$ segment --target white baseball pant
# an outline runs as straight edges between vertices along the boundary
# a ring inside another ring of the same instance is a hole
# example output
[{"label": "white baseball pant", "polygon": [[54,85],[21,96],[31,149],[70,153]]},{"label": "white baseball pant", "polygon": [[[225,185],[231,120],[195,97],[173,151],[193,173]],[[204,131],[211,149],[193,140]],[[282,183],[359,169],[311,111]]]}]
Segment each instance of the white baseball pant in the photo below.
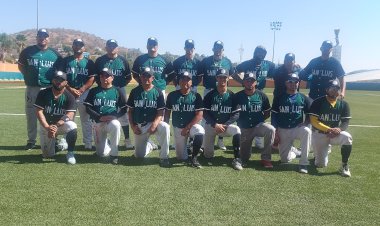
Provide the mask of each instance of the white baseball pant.
[{"label": "white baseball pant", "polygon": [[37,119],[36,111],[34,106],[33,106],[36,100],[38,93],[45,88],[41,87],[29,86],[27,86],[25,92],[25,109],[27,125],[27,132],[28,138],[27,143],[31,143],[35,144],[36,142],[38,126]]},{"label": "white baseball pant", "polygon": [[228,126],[225,132],[217,134],[215,130],[211,125],[206,123],[204,129],[205,127],[205,134],[203,142],[204,151],[204,155],[206,158],[210,158],[214,157],[214,152],[215,152],[214,148],[215,138],[216,136],[227,137],[232,137],[237,134],[241,134],[241,132],[240,128],[236,125],[228,125]]},{"label": "white baseball pant", "polygon": [[205,134],[205,130],[200,124],[196,124],[191,127],[189,136],[182,136],[181,134],[182,128],[174,127],[173,126],[175,145],[176,155],[177,159],[181,160],[185,160],[188,159],[187,144],[188,138],[194,138],[194,136],[199,135],[203,135]]},{"label": "white baseball pant", "polygon": [[[114,156],[118,156],[118,146],[120,138],[121,132],[121,126],[120,122],[116,119],[115,119],[108,122],[101,122],[94,124],[95,140],[96,152],[98,156],[103,157],[110,156],[108,155]],[[110,141],[107,141],[107,137],[108,139]]]},{"label": "white baseball pant", "polygon": [[86,98],[88,94],[89,90],[86,90],[80,97],[76,99],[78,109],[79,115],[80,113],[80,118],[82,129],[83,138],[83,142],[86,148],[91,147],[92,147],[92,140],[93,142],[92,133],[92,124],[93,124],[90,118],[90,115],[87,113],[85,105],[83,103]]}]

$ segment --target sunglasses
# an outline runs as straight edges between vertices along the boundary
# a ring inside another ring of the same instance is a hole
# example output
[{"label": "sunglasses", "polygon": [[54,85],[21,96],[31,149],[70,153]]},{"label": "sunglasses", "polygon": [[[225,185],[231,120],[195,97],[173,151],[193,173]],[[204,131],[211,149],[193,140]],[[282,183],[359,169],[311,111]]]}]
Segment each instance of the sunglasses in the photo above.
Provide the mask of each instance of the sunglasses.
[{"label": "sunglasses", "polygon": [[298,83],[300,81],[292,80],[287,80],[288,83]]}]

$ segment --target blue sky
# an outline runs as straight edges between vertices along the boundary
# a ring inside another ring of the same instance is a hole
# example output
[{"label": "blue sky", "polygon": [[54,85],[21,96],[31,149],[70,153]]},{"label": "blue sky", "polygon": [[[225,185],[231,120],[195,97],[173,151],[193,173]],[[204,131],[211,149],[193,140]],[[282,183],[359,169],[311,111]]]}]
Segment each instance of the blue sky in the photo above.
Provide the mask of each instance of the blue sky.
[{"label": "blue sky", "polygon": [[[184,53],[183,47],[185,39],[190,38],[195,39],[196,51],[200,54],[211,55],[213,42],[221,39],[225,45],[225,55],[234,62],[239,62],[239,54],[238,50],[242,44],[244,49],[243,60],[251,59],[254,48],[258,45],[263,45],[268,49],[267,59],[272,60],[273,40],[273,32],[270,28],[270,21],[282,21],[281,31],[276,32],[275,62],[282,62],[284,55],[288,52],[295,53],[297,62],[304,67],[311,59],[320,55],[319,48],[323,40],[329,39],[335,42],[334,28],[340,28],[340,42],[342,46],[342,64],[346,72],[362,69],[371,69],[380,68],[380,1],[368,0],[357,1],[351,0],[320,0],[316,1],[294,0],[281,1],[269,0],[264,1],[248,0],[221,0],[217,1],[197,0],[188,1],[148,0],[142,1],[120,0],[107,1],[75,0],[56,1],[50,0],[39,0],[39,27],[54,28],[65,28],[78,30],[94,34],[104,39],[114,38],[123,46],[130,48],[139,48],[146,53],[146,41],[148,37],[153,36],[158,37],[160,53],[170,52],[179,55]],[[20,0],[18,1],[4,1],[0,2],[2,10],[0,17],[0,32],[4,32],[9,34],[36,27],[37,9],[37,0]]]}]

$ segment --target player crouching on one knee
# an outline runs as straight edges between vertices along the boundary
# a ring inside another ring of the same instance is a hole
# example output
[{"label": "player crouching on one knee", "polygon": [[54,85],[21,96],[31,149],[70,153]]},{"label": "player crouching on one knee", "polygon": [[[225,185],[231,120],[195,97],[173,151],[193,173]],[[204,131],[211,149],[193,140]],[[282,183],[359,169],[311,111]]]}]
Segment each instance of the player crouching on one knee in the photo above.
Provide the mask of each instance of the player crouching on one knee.
[{"label": "player crouching on one knee", "polygon": [[40,131],[40,140],[43,158],[49,158],[55,156],[55,144],[57,135],[62,135],[66,134],[66,140],[68,144],[68,152],[66,156],[68,164],[75,164],[76,160],[74,156],[74,149],[77,137],[77,126],[73,120],[76,109],[75,99],[73,95],[66,90],[67,80],[66,74],[61,71],[57,71],[52,80],[52,87],[39,91],[35,104],[37,117],[42,127]]},{"label": "player crouching on one knee", "polygon": [[121,134],[121,125],[118,119],[123,116],[126,112],[127,107],[126,104],[125,96],[120,89],[112,85],[114,79],[114,75],[109,68],[103,68],[99,74],[100,78],[100,86],[90,89],[89,93],[84,102],[87,112],[95,122],[94,128],[95,138],[96,154],[101,157],[107,157],[110,156],[111,164],[118,164],[118,146]]},{"label": "player crouching on one knee", "polygon": [[309,123],[309,117],[310,99],[303,94],[298,92],[299,78],[297,74],[293,73],[288,76],[288,77],[285,83],[286,92],[281,95],[278,95],[274,97],[272,108],[272,124],[276,129],[276,136],[274,141],[278,143],[280,159],[282,163],[287,163],[296,157],[297,150],[293,145],[294,140],[296,139],[300,140],[301,146],[301,157],[299,161],[299,173],[308,173],[307,167],[309,164],[308,157],[311,141],[311,131],[308,127]]},{"label": "player crouching on one knee", "polygon": [[[166,104],[165,117],[165,122],[169,123],[170,115],[172,112],[172,122],[174,129],[174,135],[176,155],[178,160],[186,160],[190,157],[191,163],[194,168],[201,168],[201,166],[197,159],[198,154],[202,145],[203,139],[205,132],[204,128],[198,123],[201,121],[203,114],[203,105],[201,96],[192,90],[192,74],[184,70],[179,77],[179,83],[180,89],[169,93]],[[187,141],[189,137],[193,139],[192,146],[192,152],[190,156],[187,150]]]},{"label": "player crouching on one knee", "polygon": [[206,131],[204,141],[204,156],[210,159],[214,157],[214,146],[215,136],[224,137],[232,137],[232,142],[234,153],[234,159],[232,163],[233,168],[237,170],[243,170],[240,158],[240,141],[241,131],[238,126],[233,124],[239,118],[239,113],[237,110],[237,106],[233,104],[234,93],[228,89],[227,85],[229,78],[229,72],[223,69],[221,69],[216,72],[217,87],[211,91],[205,96],[203,104],[204,104],[204,117],[206,122],[205,127]]},{"label": "player crouching on one knee", "polygon": [[147,67],[142,70],[139,78],[140,82],[139,86],[133,89],[132,90],[127,101],[129,122],[135,135],[135,157],[140,158],[146,157],[154,148],[148,140],[151,135],[156,135],[158,141],[161,147],[159,155],[160,159],[159,165],[162,167],[170,167],[170,163],[168,159],[169,155],[170,126],[162,120],[165,106],[164,96],[162,91],[153,85],[154,76],[154,72],[152,68]]},{"label": "player crouching on one knee", "polygon": [[328,156],[329,144],[334,145],[340,145],[341,147],[342,165],[340,169],[341,175],[345,177],[350,177],[351,175],[348,165],[349,156],[350,156],[352,148],[352,135],[345,131],[348,128],[350,116],[350,109],[348,103],[339,97],[341,85],[338,79],[328,81],[328,86],[326,90],[327,95],[316,99],[313,102],[310,109],[310,118],[313,129],[312,136],[315,161],[316,167],[326,167],[328,163]]}]

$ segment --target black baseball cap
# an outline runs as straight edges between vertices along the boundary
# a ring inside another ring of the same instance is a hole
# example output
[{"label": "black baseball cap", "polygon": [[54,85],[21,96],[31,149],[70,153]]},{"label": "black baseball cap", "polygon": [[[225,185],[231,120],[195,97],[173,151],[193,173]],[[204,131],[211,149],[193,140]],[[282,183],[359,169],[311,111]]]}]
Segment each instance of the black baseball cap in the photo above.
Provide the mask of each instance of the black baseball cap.
[{"label": "black baseball cap", "polygon": [[327,88],[333,87],[337,87],[340,88],[340,83],[338,79],[333,79],[335,80],[330,80],[328,83],[328,87]]},{"label": "black baseball cap", "polygon": [[229,77],[229,72],[226,70],[222,68],[223,69],[218,69],[216,73],[216,76],[221,77]]},{"label": "black baseball cap", "polygon": [[254,72],[248,72],[244,74],[244,76],[243,80],[252,79],[254,79],[256,81],[257,80],[256,75],[256,73]]},{"label": "black baseball cap", "polygon": [[48,33],[47,29],[42,28],[37,31],[37,36],[44,36],[49,37],[49,33]]},{"label": "black baseball cap", "polygon": [[219,41],[215,41],[214,44],[213,48],[216,49],[223,49],[224,47],[224,43],[222,41],[218,40]]},{"label": "black baseball cap", "polygon": [[295,59],[295,54],[291,53],[287,53],[284,58],[284,61],[294,61]]},{"label": "black baseball cap", "polygon": [[333,48],[333,44],[330,40],[327,40],[323,41],[323,42],[321,46],[321,48]]},{"label": "black baseball cap", "polygon": [[100,71],[100,75],[103,75],[109,77],[109,76],[113,76],[113,75],[112,71],[108,68],[103,68],[101,72]]},{"label": "black baseball cap", "polygon": [[195,46],[194,41],[191,39],[187,39],[185,42],[185,48],[188,49],[193,49]]},{"label": "black baseball cap", "polygon": [[149,77],[154,76],[154,72],[152,68],[148,67],[145,67],[142,71],[140,75],[141,76],[145,76]]},{"label": "black baseball cap", "polygon": [[191,73],[187,71],[184,71],[180,73],[179,78],[180,79],[187,77],[187,78],[191,79],[192,78],[192,74]]},{"label": "black baseball cap", "polygon": [[61,71],[56,71],[53,78],[55,80],[62,81],[60,82],[65,81],[67,80],[67,76],[66,73],[65,73]]},{"label": "black baseball cap", "polygon": [[79,38],[77,40],[76,38],[73,42],[73,45],[84,46],[85,45],[83,40]]},{"label": "black baseball cap", "polygon": [[150,46],[154,46],[158,45],[158,40],[154,37],[149,37],[147,41],[147,45]]},{"label": "black baseball cap", "polygon": [[288,77],[287,81],[299,81],[299,77],[296,73],[292,73],[288,75]]},{"label": "black baseball cap", "polygon": [[113,39],[110,39],[106,42],[106,46],[109,47],[118,47],[118,45],[117,41]]}]

